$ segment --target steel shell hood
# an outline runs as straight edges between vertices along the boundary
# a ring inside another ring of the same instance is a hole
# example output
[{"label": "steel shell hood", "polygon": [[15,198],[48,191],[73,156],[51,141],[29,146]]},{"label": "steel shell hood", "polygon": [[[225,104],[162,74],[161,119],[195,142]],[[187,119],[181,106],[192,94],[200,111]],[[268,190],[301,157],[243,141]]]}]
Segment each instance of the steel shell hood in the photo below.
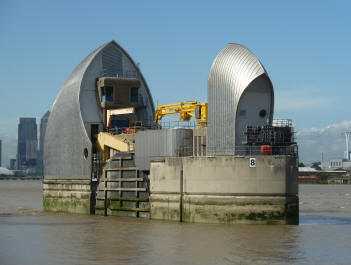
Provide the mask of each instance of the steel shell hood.
[{"label": "steel shell hood", "polygon": [[273,115],[273,104],[274,98],[273,91],[273,87],[266,71],[261,63],[257,58],[250,50],[243,46],[238,44],[231,43],[222,49],[216,57],[211,67],[208,79],[208,146],[209,154],[225,153],[227,150],[234,151],[236,143],[235,140],[235,130],[238,105],[245,91],[253,82],[259,78],[264,79],[265,86],[269,87],[270,99],[270,107],[268,115],[269,122],[271,122]]},{"label": "steel shell hood", "polygon": [[50,114],[46,131],[44,149],[44,178],[49,179],[91,179],[91,174],[92,126],[97,126],[102,129],[102,111],[96,95],[96,82],[97,78],[110,76],[131,77],[139,79],[141,83],[139,91],[139,95],[144,107],[139,110],[136,114],[138,119],[146,122],[153,119],[154,115],[154,106],[150,91],[138,67],[124,49],[114,41],[110,41],[97,49],[87,56],[75,69],[68,78],[61,89],[54,103]]}]

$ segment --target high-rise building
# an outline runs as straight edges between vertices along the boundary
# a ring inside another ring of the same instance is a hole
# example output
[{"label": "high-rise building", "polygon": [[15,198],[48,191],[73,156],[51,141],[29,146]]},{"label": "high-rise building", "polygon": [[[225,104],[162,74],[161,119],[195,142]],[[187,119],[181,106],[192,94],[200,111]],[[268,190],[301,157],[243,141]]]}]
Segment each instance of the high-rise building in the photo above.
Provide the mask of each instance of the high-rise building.
[{"label": "high-rise building", "polygon": [[2,165],[2,142],[0,139],[0,168]]},{"label": "high-rise building", "polygon": [[21,118],[18,127],[18,135],[17,158],[17,169],[24,170],[30,168],[35,168],[37,164],[37,150],[38,146],[37,133],[37,129],[36,118]]},{"label": "high-rise building", "polygon": [[50,111],[47,111],[41,119],[40,123],[40,127],[39,146],[38,158],[37,169],[37,173],[39,174],[43,174],[43,163],[44,141],[45,135],[48,119],[49,119]]},{"label": "high-rise building", "polygon": [[16,168],[16,159],[10,159],[10,168],[8,169],[12,170],[15,170]]}]

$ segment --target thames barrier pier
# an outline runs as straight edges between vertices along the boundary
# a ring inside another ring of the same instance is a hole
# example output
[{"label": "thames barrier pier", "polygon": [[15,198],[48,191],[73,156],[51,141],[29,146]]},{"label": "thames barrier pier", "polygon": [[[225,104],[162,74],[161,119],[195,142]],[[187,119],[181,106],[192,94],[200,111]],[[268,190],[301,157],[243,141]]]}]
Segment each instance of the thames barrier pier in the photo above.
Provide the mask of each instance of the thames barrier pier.
[{"label": "thames barrier pier", "polygon": [[[263,65],[250,50],[239,44],[230,43],[219,52],[212,65],[208,79],[208,103],[203,103],[190,100],[178,103],[154,106],[150,90],[140,70],[124,49],[113,40],[94,51],[79,64],[64,84],[55,102],[48,122],[45,140],[43,197],[44,210],[48,211],[136,217],[185,222],[258,224],[298,224],[299,214],[297,171],[298,165],[298,150],[295,142],[292,121],[287,119],[274,119],[274,92],[272,83]],[[163,116],[178,114],[180,121],[196,120],[196,126],[191,127],[169,126],[161,121]]]}]

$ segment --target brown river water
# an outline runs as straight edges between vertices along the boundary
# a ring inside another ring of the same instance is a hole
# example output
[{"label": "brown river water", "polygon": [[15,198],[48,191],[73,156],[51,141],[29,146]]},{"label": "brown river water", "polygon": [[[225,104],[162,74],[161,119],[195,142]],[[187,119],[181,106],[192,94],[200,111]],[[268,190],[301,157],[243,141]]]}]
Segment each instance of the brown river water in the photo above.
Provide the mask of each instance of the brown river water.
[{"label": "brown river water", "polygon": [[283,226],[207,224],[193,224],[115,217],[88,216],[82,215],[42,213],[42,187],[40,181],[5,181],[0,181],[0,265],[25,264],[47,265],[54,264],[176,264],[351,264],[351,185],[300,185],[300,226]]}]

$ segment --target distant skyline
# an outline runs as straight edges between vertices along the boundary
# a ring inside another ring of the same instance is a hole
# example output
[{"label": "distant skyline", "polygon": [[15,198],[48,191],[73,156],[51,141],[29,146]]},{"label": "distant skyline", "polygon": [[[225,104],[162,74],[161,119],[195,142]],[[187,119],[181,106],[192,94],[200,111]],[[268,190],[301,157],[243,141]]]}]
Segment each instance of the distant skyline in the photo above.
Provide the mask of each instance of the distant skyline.
[{"label": "distant skyline", "polygon": [[3,165],[8,165],[7,155],[12,149],[4,144],[16,140],[19,117],[37,117],[37,122],[51,107],[62,85],[76,66],[92,51],[104,43],[113,39],[123,46],[140,66],[152,93],[155,103],[164,104],[194,99],[203,102],[207,101],[207,77],[214,58],[227,43],[233,42],[245,45],[261,60],[273,83],[275,96],[275,118],[292,118],[295,125],[300,145],[301,161],[319,160],[323,151],[325,158],[342,157],[345,146],[342,131],[351,129],[348,101],[351,95],[349,70],[351,39],[350,31],[351,19],[349,12],[351,5],[349,1],[207,1],[178,1],[174,2],[158,1],[137,2],[117,1],[33,1],[1,0],[0,5],[0,69],[2,80],[0,84],[0,137],[3,141]]}]

